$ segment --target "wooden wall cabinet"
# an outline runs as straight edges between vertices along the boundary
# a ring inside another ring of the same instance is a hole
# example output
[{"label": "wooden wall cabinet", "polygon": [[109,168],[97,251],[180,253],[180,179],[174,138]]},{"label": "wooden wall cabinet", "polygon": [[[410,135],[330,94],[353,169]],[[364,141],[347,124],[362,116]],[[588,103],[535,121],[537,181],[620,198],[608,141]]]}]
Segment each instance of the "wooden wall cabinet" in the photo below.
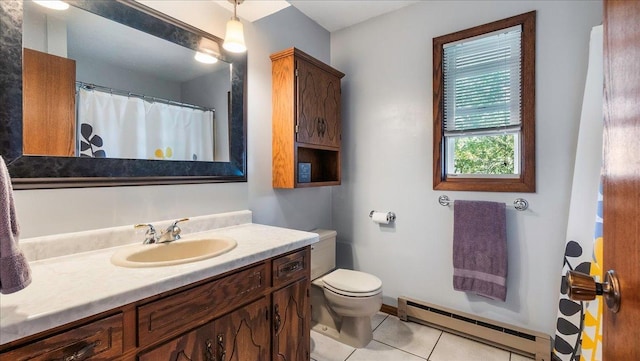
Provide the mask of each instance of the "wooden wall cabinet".
[{"label": "wooden wall cabinet", "polygon": [[[288,188],[339,185],[341,181],[341,92],[340,81],[344,74],[295,48],[291,48],[271,55],[272,67],[272,182],[273,188]],[[310,163],[310,176],[308,180],[301,178],[298,171],[300,163]]]},{"label": "wooden wall cabinet", "polygon": [[36,335],[0,347],[0,359],[16,361],[34,360],[81,360],[164,361],[248,361],[297,361],[310,360],[310,246],[288,254],[254,264],[235,271],[171,291]]}]

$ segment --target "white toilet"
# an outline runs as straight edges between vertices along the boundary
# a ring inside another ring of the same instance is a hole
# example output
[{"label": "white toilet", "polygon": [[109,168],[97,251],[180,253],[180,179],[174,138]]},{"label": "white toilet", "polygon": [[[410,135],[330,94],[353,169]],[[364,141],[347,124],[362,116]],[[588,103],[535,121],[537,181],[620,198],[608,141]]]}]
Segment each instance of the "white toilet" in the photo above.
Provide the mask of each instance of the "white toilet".
[{"label": "white toilet", "polygon": [[379,310],[382,304],[382,283],[380,279],[370,274],[357,271],[342,269],[335,269],[336,231],[318,229],[311,232],[319,233],[320,241],[312,246],[311,253],[311,277],[312,281],[311,294],[312,316],[312,329],[348,345],[359,348],[367,345],[372,339],[371,317]]}]

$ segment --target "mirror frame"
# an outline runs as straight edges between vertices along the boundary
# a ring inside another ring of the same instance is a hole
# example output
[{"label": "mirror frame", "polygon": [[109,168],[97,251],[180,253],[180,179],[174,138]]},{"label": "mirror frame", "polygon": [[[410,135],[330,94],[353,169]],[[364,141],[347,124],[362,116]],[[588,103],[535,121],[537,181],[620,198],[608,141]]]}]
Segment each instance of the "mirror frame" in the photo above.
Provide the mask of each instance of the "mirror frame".
[{"label": "mirror frame", "polygon": [[227,52],[222,48],[222,39],[194,27],[132,0],[67,0],[69,4],[169,41],[195,50],[200,39],[207,38],[218,42],[222,53],[220,59],[231,64],[231,115],[229,127],[230,137],[230,162],[181,161],[35,156],[23,154],[22,113],[22,37],[23,1],[0,1],[0,26],[3,30],[0,34],[0,129],[0,152],[8,166],[14,189],[90,187],[165,184],[211,183],[218,182],[247,182],[246,141],[246,91],[247,55]]}]

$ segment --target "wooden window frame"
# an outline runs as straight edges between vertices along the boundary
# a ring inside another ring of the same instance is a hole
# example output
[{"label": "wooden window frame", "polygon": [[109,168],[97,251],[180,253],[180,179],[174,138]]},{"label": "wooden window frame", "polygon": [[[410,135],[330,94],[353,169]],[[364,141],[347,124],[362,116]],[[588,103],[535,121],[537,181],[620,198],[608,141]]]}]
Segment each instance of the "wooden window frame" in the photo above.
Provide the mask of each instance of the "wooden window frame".
[{"label": "wooden window frame", "polygon": [[[536,188],[535,165],[535,49],[536,27],[536,12],[534,11],[442,36],[433,39],[433,169],[433,190],[470,191],[515,192],[535,192]],[[444,97],[443,46],[449,43],[512,27],[522,25],[521,101],[521,120],[522,126],[520,140],[520,175],[516,178],[492,177],[488,176],[478,177],[447,177],[446,168],[445,140],[443,127],[444,113]]]}]

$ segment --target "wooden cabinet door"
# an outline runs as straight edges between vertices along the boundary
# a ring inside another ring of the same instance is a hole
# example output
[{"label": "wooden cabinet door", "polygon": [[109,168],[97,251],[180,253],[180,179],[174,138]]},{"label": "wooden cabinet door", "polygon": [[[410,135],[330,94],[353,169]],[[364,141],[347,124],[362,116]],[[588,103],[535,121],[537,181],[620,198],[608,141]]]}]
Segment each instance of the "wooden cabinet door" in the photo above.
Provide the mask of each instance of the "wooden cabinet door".
[{"label": "wooden cabinet door", "polygon": [[316,66],[298,58],[296,64],[297,75],[296,79],[297,83],[297,142],[332,147],[340,147],[341,139],[341,120],[340,111],[341,101],[340,79]]},{"label": "wooden cabinet door", "polygon": [[215,361],[215,351],[216,343],[213,323],[209,323],[193,331],[176,338],[148,352],[142,354],[138,357],[138,361]]},{"label": "wooden cabinet door", "polygon": [[310,316],[308,293],[309,281],[305,278],[273,293],[272,317],[273,329],[273,355],[271,359],[281,361],[293,361],[310,360],[310,355],[309,351],[310,345]]},{"label": "wooden cabinet door", "polygon": [[266,361],[270,359],[270,334],[269,311],[269,303],[267,298],[263,297],[247,306],[241,308],[215,321],[216,339],[216,360],[221,361]]},{"label": "wooden cabinet door", "polygon": [[75,79],[76,65],[74,60],[56,56],[26,48],[23,51],[23,93],[23,153],[29,155],[70,156],[75,156]]}]

